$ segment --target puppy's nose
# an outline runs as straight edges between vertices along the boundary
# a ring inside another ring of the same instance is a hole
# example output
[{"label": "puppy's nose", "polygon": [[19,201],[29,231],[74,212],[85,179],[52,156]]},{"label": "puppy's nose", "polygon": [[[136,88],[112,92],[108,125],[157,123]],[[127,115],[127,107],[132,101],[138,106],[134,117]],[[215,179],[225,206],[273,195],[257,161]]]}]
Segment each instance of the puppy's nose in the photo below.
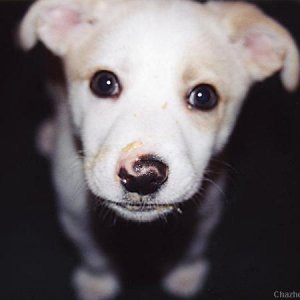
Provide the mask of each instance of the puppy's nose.
[{"label": "puppy's nose", "polygon": [[157,191],[166,181],[168,177],[168,166],[160,160],[154,156],[150,155],[145,155],[147,156],[142,156],[135,160],[130,167],[129,171],[126,167],[121,167],[118,175],[120,179],[122,184],[128,192],[132,192],[137,193],[141,195],[148,195],[153,193]]}]

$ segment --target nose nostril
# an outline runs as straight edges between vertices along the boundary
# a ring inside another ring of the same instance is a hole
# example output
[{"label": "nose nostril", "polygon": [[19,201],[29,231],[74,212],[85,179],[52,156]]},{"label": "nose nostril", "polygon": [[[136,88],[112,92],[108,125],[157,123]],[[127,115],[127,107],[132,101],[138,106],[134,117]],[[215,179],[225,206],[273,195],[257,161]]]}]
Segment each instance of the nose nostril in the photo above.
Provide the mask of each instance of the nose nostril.
[{"label": "nose nostril", "polygon": [[157,191],[166,181],[168,177],[168,166],[160,160],[154,156],[149,155],[145,156],[142,156],[132,164],[132,170],[128,170],[123,167],[120,168],[118,175],[122,184],[128,192],[135,192],[141,195],[146,195],[151,194]]}]

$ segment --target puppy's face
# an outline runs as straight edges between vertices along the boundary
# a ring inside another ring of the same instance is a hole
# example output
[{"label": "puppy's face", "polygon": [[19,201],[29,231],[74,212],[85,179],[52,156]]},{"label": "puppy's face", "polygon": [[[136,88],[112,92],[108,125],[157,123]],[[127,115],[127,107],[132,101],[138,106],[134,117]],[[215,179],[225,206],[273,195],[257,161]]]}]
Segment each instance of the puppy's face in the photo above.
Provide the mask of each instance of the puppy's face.
[{"label": "puppy's face", "polygon": [[[205,176],[205,170],[211,157],[222,149],[231,131],[243,100],[251,84],[256,80],[260,80],[283,68],[283,80],[287,88],[291,89],[296,85],[298,69],[298,58],[295,46],[287,32],[252,6],[241,4],[214,3],[202,5],[186,1],[144,1],[140,0],[91,2],[73,0],[64,6],[56,5],[45,8],[48,16],[37,31],[38,35],[51,50],[63,57],[67,76],[69,99],[74,126],[82,141],[84,153],[84,169],[89,189],[108,206],[126,218],[141,221],[150,221],[175,209],[178,203],[188,199],[197,192]],[[24,29],[30,25],[23,23],[23,40],[27,43]],[[244,21],[235,15],[245,11]],[[42,10],[44,6],[36,4],[35,11]],[[243,26],[246,18],[248,27]]]},{"label": "puppy's face", "polygon": [[242,99],[249,85],[249,79],[236,57],[236,53],[228,43],[221,30],[215,30],[215,22],[200,12],[195,13],[190,9],[185,12],[171,8],[160,11],[156,7],[149,9],[144,8],[132,12],[129,19],[126,15],[119,19],[115,25],[101,23],[79,48],[74,48],[66,58],[66,66],[68,74],[71,106],[75,124],[79,130],[84,147],[85,159],[85,172],[90,189],[110,206],[128,218],[148,220],[173,209],[173,204],[189,199],[198,189],[204,175],[204,171],[210,158],[224,143]]}]

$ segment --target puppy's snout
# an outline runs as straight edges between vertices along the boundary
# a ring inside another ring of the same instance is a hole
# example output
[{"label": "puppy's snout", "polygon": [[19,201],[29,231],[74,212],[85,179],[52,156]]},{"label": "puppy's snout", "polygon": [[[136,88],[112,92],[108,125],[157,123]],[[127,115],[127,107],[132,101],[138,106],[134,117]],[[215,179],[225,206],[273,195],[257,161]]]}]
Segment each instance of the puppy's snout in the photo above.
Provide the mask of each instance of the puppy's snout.
[{"label": "puppy's snout", "polygon": [[141,195],[148,195],[154,193],[167,181],[168,175],[168,166],[163,162],[154,156],[150,155],[145,155],[147,156],[142,156],[135,160],[127,166],[121,166],[118,175],[120,179],[122,184],[128,192],[132,192],[137,193]]}]

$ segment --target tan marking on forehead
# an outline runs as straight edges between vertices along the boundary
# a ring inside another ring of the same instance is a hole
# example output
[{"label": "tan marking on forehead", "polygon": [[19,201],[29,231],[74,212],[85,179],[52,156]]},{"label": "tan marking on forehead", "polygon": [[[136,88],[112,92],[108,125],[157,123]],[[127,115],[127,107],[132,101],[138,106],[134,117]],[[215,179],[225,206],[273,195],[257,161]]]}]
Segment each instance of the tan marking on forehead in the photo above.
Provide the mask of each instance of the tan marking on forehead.
[{"label": "tan marking on forehead", "polygon": [[189,67],[183,74],[182,78],[184,83],[186,84],[190,83],[190,82],[195,80],[196,77],[197,79],[198,71],[198,67],[197,69],[194,65],[193,67]]},{"label": "tan marking on forehead", "polygon": [[89,81],[90,81],[95,74],[100,71],[113,71],[111,72],[115,71],[106,66],[96,66],[88,68],[85,66],[84,65],[82,60],[82,66],[79,66],[77,62],[77,65],[78,67],[71,66],[68,71],[68,78],[72,80]]},{"label": "tan marking on forehead", "polygon": [[95,65],[91,66],[91,62],[88,59],[88,57],[98,56],[92,52],[90,54],[86,53],[82,59],[72,59],[68,62],[67,67],[68,72],[67,74],[69,79],[74,80],[80,80],[85,81],[85,80],[89,81],[97,72],[102,71],[108,71],[112,72],[120,79],[130,72],[128,62],[126,58],[115,62],[114,64],[102,62],[101,61]]}]

